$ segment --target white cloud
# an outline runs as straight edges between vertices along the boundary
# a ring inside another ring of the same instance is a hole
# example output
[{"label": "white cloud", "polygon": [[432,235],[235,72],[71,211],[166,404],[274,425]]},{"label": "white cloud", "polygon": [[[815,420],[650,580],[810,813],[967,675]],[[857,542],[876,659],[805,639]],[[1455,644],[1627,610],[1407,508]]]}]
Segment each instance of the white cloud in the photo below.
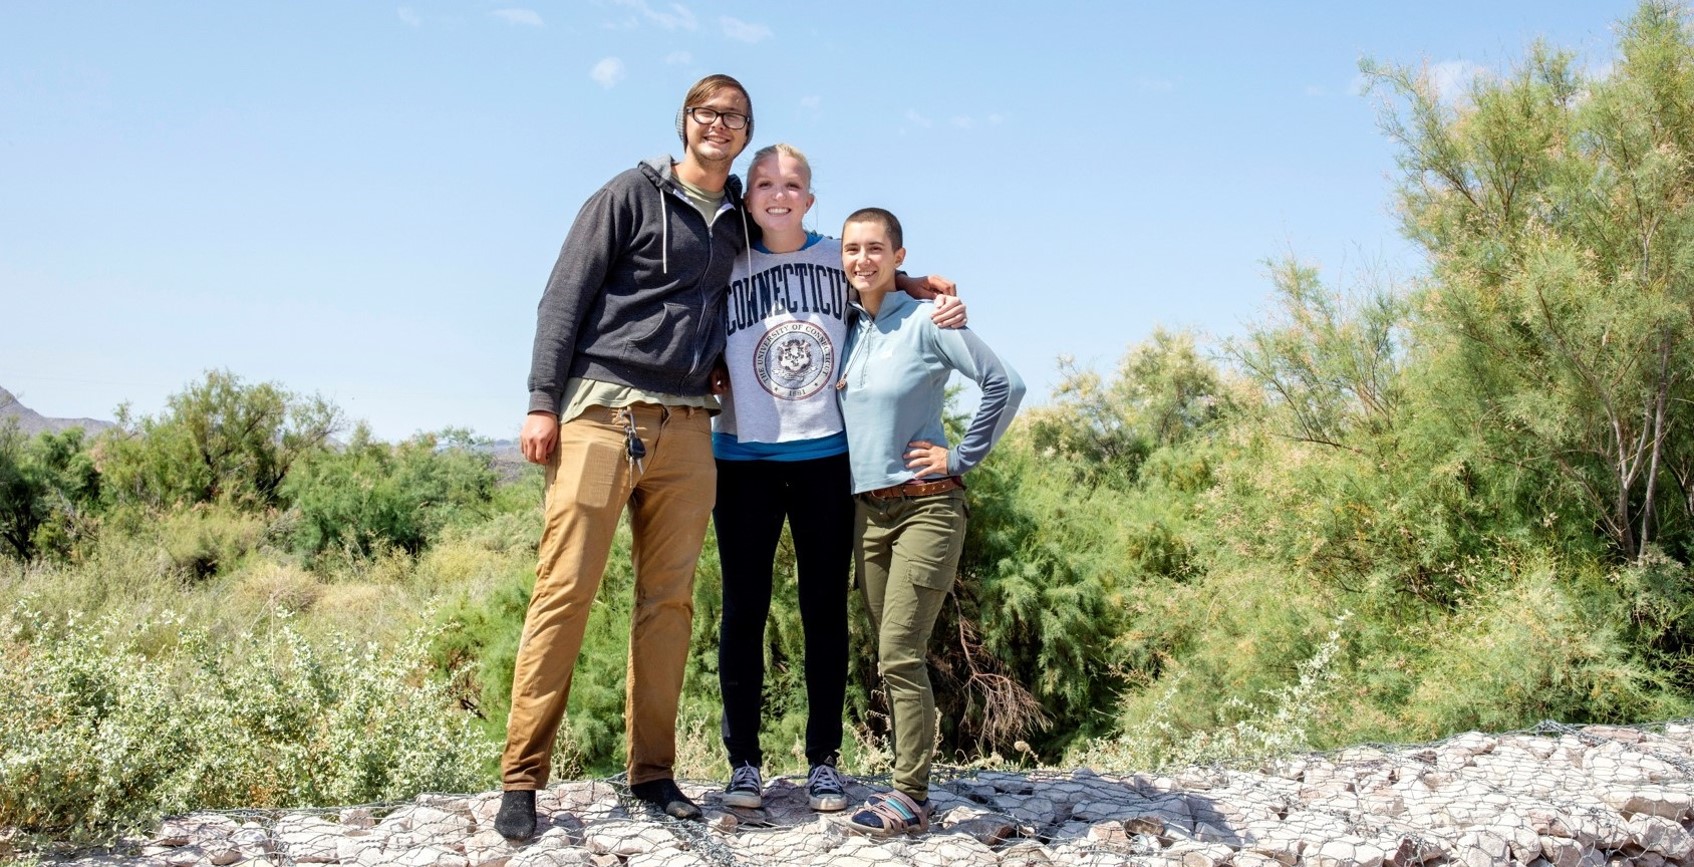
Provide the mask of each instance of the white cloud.
[{"label": "white cloud", "polygon": [[1365,73],[1361,72],[1355,74],[1350,81],[1347,91],[1351,96],[1362,96],[1369,92],[1373,82],[1373,78]]},{"label": "white cloud", "polygon": [[691,63],[693,58],[690,52],[681,50],[670,52],[662,61],[668,65],[683,65]]},{"label": "white cloud", "polygon": [[524,8],[503,8],[494,10],[491,14],[511,24],[535,27],[545,27],[544,23],[539,14],[532,10]]},{"label": "white cloud", "polygon": [[667,11],[659,11],[652,8],[643,0],[613,0],[617,5],[636,10],[642,18],[666,30],[674,30],[679,29],[696,30],[698,25],[697,19],[691,11],[679,3],[670,4]]},{"label": "white cloud", "polygon": [[1303,91],[1306,96],[1311,97],[1320,97],[1327,94],[1326,90],[1323,86],[1310,84],[1305,86]]},{"label": "white cloud", "polygon": [[421,27],[422,21],[419,15],[411,7],[400,7],[396,10],[400,19],[406,24],[414,28]]},{"label": "white cloud", "polygon": [[950,119],[950,123],[955,127],[962,129],[969,129],[975,126],[975,120],[968,116],[955,116]]},{"label": "white cloud", "polygon": [[620,82],[625,76],[625,68],[623,62],[617,57],[607,57],[595,64],[590,72],[591,79],[604,88],[610,89]]},{"label": "white cloud", "polygon": [[804,97],[800,101],[801,107],[806,109],[815,111],[821,106],[821,97],[817,95],[809,95]]},{"label": "white cloud", "polygon": [[992,113],[987,116],[987,122],[993,125],[998,125],[1002,123],[1006,120],[1005,116],[999,113]]},{"label": "white cloud", "polygon": [[1437,63],[1427,68],[1426,74],[1438,100],[1450,104],[1466,96],[1471,85],[1478,77],[1485,76],[1489,73],[1484,67],[1466,60],[1450,60]]},{"label": "white cloud", "polygon": [[745,22],[729,16],[724,16],[719,19],[724,33],[729,38],[748,43],[756,43],[773,36],[771,29],[764,25]]},{"label": "white cloud", "polygon": [[932,120],[922,115],[914,109],[908,109],[905,115],[907,120],[923,127],[931,127],[933,124]]},{"label": "white cloud", "polygon": [[1586,65],[1582,70],[1583,77],[1591,82],[1604,80],[1611,77],[1615,69],[1616,61],[1610,58],[1603,61],[1593,62]]},{"label": "white cloud", "polygon": [[1167,79],[1142,77],[1137,79],[1135,83],[1138,90],[1145,93],[1156,93],[1169,92],[1174,89],[1174,83]]}]

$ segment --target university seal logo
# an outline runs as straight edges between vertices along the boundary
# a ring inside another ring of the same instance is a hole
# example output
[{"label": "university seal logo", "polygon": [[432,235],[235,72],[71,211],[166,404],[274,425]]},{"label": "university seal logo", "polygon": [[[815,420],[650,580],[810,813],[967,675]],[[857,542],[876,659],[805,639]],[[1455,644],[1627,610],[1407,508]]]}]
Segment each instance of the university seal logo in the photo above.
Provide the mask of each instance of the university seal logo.
[{"label": "university seal logo", "polygon": [[835,364],[834,352],[824,330],[816,324],[806,321],[790,321],[777,326],[766,333],[757,346],[755,360],[757,377],[764,389],[778,398],[790,400],[803,400],[819,392],[831,380]]}]

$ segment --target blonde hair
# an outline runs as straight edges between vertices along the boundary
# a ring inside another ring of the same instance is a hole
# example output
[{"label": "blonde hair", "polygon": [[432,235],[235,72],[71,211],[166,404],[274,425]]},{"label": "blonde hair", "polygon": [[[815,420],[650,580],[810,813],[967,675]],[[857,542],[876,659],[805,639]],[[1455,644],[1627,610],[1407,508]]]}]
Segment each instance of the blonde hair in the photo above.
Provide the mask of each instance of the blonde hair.
[{"label": "blonde hair", "polygon": [[812,170],[808,158],[797,148],[790,144],[784,142],[770,145],[757,150],[749,164],[747,172],[750,181],[754,170],[762,161],[779,155],[786,156],[798,162],[804,170],[807,181],[807,194],[812,193]]}]

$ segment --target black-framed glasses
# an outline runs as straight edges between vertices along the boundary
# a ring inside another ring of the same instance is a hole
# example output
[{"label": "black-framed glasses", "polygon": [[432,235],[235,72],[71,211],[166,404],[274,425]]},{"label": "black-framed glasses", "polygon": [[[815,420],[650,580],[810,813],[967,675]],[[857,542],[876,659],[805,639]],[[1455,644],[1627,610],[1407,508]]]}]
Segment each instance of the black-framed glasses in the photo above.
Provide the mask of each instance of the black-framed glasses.
[{"label": "black-framed glasses", "polygon": [[704,126],[709,126],[721,119],[725,127],[731,130],[740,130],[746,127],[750,119],[748,115],[734,112],[724,112],[709,107],[697,106],[686,109],[688,114],[694,121]]}]

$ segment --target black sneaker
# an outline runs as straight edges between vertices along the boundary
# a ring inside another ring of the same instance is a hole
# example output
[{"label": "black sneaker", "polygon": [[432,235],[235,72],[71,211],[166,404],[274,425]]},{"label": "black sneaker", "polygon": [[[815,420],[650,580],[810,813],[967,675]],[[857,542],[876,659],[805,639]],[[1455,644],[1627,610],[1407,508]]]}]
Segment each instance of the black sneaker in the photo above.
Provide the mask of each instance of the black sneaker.
[{"label": "black sneaker", "polygon": [[637,798],[650,804],[673,818],[689,820],[698,820],[703,818],[703,814],[699,807],[678,788],[673,779],[666,778],[632,785],[630,789]]},{"label": "black sneaker", "polygon": [[760,808],[762,804],[762,779],[758,767],[750,763],[744,763],[733,769],[730,780],[721,799],[723,804],[727,806],[745,808]]},{"label": "black sneaker", "polygon": [[832,812],[844,810],[848,804],[844,779],[835,766],[833,761],[812,765],[808,778],[807,788],[811,810],[823,812]]},{"label": "black sneaker", "polygon": [[500,807],[493,827],[505,838],[514,841],[528,840],[533,835],[536,825],[536,793],[532,790],[508,790],[503,793]]}]

